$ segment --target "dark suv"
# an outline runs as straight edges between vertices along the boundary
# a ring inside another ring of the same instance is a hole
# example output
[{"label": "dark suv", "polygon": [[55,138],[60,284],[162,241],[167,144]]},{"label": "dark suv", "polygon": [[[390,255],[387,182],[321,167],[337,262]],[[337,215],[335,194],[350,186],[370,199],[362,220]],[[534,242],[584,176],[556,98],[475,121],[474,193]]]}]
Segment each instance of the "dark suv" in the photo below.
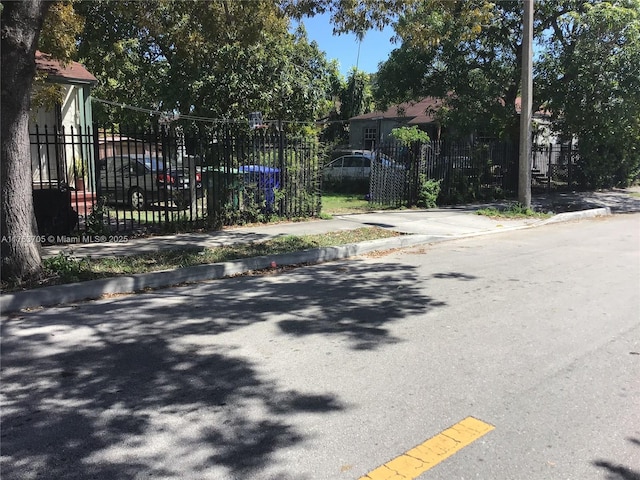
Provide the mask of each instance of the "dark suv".
[{"label": "dark suv", "polygon": [[[153,203],[173,201],[179,209],[190,204],[191,197],[190,181],[188,171],[170,163],[165,163],[162,158],[153,158],[141,155],[125,155],[114,157],[108,157],[99,161],[99,180],[100,195],[106,198],[107,203],[126,203],[136,210],[140,210]],[[196,184],[195,188],[197,193],[202,191],[200,173],[196,171],[195,178]]]}]

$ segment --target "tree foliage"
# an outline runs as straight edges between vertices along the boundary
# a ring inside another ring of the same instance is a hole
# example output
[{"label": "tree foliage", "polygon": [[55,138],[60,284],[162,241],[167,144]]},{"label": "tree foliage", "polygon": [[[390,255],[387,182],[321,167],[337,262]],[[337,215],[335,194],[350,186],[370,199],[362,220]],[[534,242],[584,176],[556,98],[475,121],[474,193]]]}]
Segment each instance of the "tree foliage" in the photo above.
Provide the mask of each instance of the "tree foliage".
[{"label": "tree foliage", "polygon": [[407,146],[417,142],[422,143],[426,143],[430,141],[430,136],[415,125],[411,127],[400,127],[392,129],[391,136],[401,144]]},{"label": "tree foliage", "polygon": [[[92,19],[80,38],[80,56],[100,81],[94,96],[117,102],[127,103],[160,111],[213,118],[244,118],[250,111],[261,111],[266,118],[286,120],[313,120],[330,106],[332,67],[316,44],[309,41],[303,28],[289,33],[289,21],[276,2],[265,0],[247,2],[223,1],[218,2],[150,1],[112,2],[103,0],[81,2],[79,9],[85,17]],[[148,120],[138,114],[99,106],[95,114],[99,120],[120,123]]]},{"label": "tree foliage", "polygon": [[[567,138],[578,138],[584,184],[593,187],[625,183],[638,175],[640,100],[640,83],[638,38],[640,9],[638,0],[540,0],[535,3],[534,36],[538,41],[535,84],[535,110],[542,107],[552,112],[558,129]],[[397,9],[398,17],[395,27],[401,44],[379,70],[375,97],[382,105],[430,96],[445,98],[445,106],[438,113],[440,122],[460,133],[477,131],[514,140],[518,137],[518,111],[516,105],[521,75],[522,7],[519,2],[504,1],[488,2],[479,0],[446,2],[423,0]]]},{"label": "tree foliage", "polygon": [[400,17],[396,28],[402,44],[379,69],[376,99],[386,104],[433,96],[445,99],[445,107],[437,113],[442,124],[453,126],[458,133],[465,134],[475,130],[481,124],[486,133],[513,139],[517,138],[518,120],[515,104],[520,80],[521,40],[521,5],[516,2],[447,2],[446,8],[437,0],[424,0],[416,9]]},{"label": "tree foliage", "polygon": [[[62,0],[50,3],[38,42],[38,49],[54,58],[64,65],[68,64],[77,53],[77,46],[76,39],[84,26],[84,18],[76,13],[74,6],[75,0]],[[64,91],[60,84],[47,82],[47,72],[36,72],[32,96],[32,112],[42,107],[52,110],[56,104],[62,103]]]},{"label": "tree foliage", "polygon": [[329,12],[334,28],[334,33],[344,33],[351,32],[362,36],[367,30],[376,29],[381,30],[388,25],[394,25],[402,35],[403,24],[403,18],[417,17],[424,18],[424,13],[430,18],[422,24],[411,26],[411,34],[415,42],[430,43],[450,36],[451,32],[442,27],[442,23],[455,17],[465,25],[465,38],[474,38],[481,29],[491,18],[491,2],[472,0],[460,1],[442,0],[282,0],[282,4],[286,12],[296,18]]},{"label": "tree foliage", "polygon": [[48,54],[64,63],[68,63],[73,58],[77,52],[77,37],[84,27],[85,19],[76,12],[74,5],[78,0],[60,0],[51,3],[44,21],[38,44],[39,50]]},{"label": "tree foliage", "polygon": [[372,111],[374,106],[371,79],[370,75],[353,67],[345,83],[340,90],[340,119],[347,120],[354,116]]},{"label": "tree foliage", "polygon": [[372,111],[374,107],[371,75],[354,67],[350,72],[346,80],[337,71],[336,65],[336,74],[333,78],[330,91],[334,101],[326,118],[330,123],[322,132],[321,139],[330,144],[340,144],[347,143],[349,138],[348,122],[351,117]]},{"label": "tree foliage", "polygon": [[546,48],[537,67],[538,96],[552,113],[557,127],[565,139],[577,138],[580,156],[580,179],[584,186],[595,188],[627,184],[640,174],[640,3],[636,0],[624,0],[613,2],[576,3],[562,15],[556,18],[552,25],[553,34],[546,39]]}]

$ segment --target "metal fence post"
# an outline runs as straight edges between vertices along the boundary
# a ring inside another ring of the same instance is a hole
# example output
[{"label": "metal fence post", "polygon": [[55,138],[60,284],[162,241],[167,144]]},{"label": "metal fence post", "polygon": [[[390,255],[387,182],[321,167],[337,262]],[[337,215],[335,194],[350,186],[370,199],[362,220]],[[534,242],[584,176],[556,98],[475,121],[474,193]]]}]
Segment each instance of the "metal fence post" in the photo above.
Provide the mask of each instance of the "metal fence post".
[{"label": "metal fence post", "polygon": [[573,179],[572,180],[573,172],[573,145],[570,141],[569,146],[569,152],[567,164],[568,176],[568,185],[569,191],[572,187],[572,183]]},{"label": "metal fence post", "polygon": [[[160,125],[161,145],[162,156],[163,162],[167,162],[168,156],[170,152],[170,147],[166,124]],[[164,192],[162,192],[161,196],[165,195],[164,196],[164,217],[165,225],[169,225],[170,221],[169,206],[169,196],[165,186]]]},{"label": "metal fence post", "polygon": [[[285,141],[282,126],[282,121],[278,119],[278,155],[279,181],[280,189],[284,188],[285,182],[286,171],[285,158]],[[289,216],[288,206],[288,195],[280,198],[278,208],[280,214],[285,213],[285,216]]]},{"label": "metal fence post", "polygon": [[551,143],[550,142],[549,147],[548,163],[547,172],[547,191],[550,192],[551,190],[551,179],[553,172],[552,160],[553,148],[553,144]]}]

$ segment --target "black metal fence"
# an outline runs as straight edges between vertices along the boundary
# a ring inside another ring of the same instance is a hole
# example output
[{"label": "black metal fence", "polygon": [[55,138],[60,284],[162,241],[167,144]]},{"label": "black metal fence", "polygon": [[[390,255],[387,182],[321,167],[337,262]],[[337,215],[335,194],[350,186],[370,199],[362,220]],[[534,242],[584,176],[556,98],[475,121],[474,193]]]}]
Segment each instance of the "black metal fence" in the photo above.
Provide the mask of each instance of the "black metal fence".
[{"label": "black metal fence", "polygon": [[437,201],[441,204],[452,204],[490,198],[501,198],[514,194],[517,190],[518,168],[518,149],[509,143],[499,142],[477,144],[430,142],[406,146],[396,143],[386,143],[372,153],[376,158],[372,163],[370,182],[370,200],[381,206],[409,206],[416,205],[420,191],[426,181],[432,180],[439,182],[440,195]]},{"label": "black metal fence", "polygon": [[265,220],[272,216],[291,218],[317,215],[320,211],[320,171],[318,159],[318,144],[314,139],[289,137],[280,132],[258,131],[252,132],[226,129],[186,132],[181,128],[160,128],[148,131],[105,128],[94,128],[83,132],[70,128],[55,128],[35,126],[30,133],[35,209],[41,234],[67,235],[74,233],[103,234],[113,232],[147,232],[189,230],[201,227],[215,227]]},{"label": "black metal fence", "polygon": [[564,190],[572,188],[576,186],[577,175],[579,166],[579,155],[577,146],[569,142],[570,143],[558,144],[534,145],[532,152],[532,189],[542,191]]},{"label": "black metal fence", "polygon": [[41,234],[65,235],[84,228],[92,204],[95,199],[95,189],[88,184],[89,179],[95,179],[93,129],[42,127],[37,125],[30,131],[30,140],[34,206],[37,223]]},{"label": "black metal fence", "polygon": [[[320,213],[322,164],[327,162],[316,139],[290,136],[278,131],[264,130],[251,131],[231,128],[190,130],[177,126],[144,131],[94,127],[87,130],[36,126],[30,132],[35,211],[40,233],[57,235],[161,232],[210,228],[267,220],[274,216],[284,218],[316,216]],[[415,206],[426,181],[437,181],[439,186],[438,204],[450,204],[516,196],[518,180],[518,147],[505,142],[465,143],[432,142],[407,146],[389,142],[370,152],[362,152],[361,180],[371,203],[380,207]],[[545,190],[571,188],[574,184],[578,155],[576,147],[571,145],[534,146],[532,154],[532,188]],[[348,171],[346,156],[340,171]]]},{"label": "black metal fence", "polygon": [[[369,199],[375,204],[386,207],[412,206],[417,204],[420,190],[426,181],[432,180],[439,182],[438,204],[456,204],[474,201],[516,197],[518,189],[518,171],[519,155],[518,146],[510,143],[497,141],[478,143],[433,142],[406,146],[396,143],[386,143],[370,153],[375,160],[371,162],[371,174],[369,180]],[[532,191],[569,190],[577,186],[579,174],[579,151],[574,143],[559,144],[533,145],[531,159]]]}]

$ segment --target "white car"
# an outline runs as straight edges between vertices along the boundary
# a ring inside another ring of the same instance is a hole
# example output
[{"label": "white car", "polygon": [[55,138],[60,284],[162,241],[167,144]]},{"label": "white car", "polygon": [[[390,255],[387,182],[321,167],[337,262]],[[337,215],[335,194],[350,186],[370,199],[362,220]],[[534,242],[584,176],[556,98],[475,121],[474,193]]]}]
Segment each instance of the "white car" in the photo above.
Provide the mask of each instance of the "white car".
[{"label": "white car", "polygon": [[376,154],[372,152],[366,152],[368,153],[345,155],[337,158],[328,163],[323,169],[323,175],[326,180],[342,181],[343,180],[359,180],[368,179],[371,173],[371,168],[372,162],[379,161],[382,166],[402,169],[405,168],[384,154]]}]

